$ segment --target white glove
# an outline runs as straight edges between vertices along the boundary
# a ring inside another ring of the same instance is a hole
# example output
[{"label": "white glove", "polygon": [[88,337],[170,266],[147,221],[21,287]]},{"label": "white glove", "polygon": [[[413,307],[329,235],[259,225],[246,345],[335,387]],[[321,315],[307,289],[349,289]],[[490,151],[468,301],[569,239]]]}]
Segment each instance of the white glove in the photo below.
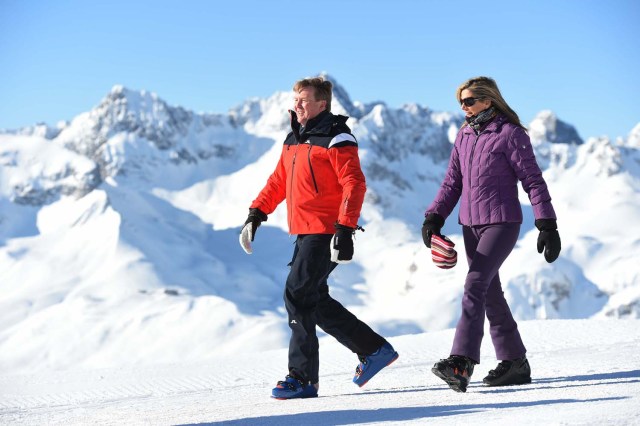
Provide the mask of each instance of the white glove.
[{"label": "white glove", "polygon": [[250,222],[243,227],[239,236],[239,242],[244,251],[248,254],[252,254],[251,237],[253,228],[253,224]]}]

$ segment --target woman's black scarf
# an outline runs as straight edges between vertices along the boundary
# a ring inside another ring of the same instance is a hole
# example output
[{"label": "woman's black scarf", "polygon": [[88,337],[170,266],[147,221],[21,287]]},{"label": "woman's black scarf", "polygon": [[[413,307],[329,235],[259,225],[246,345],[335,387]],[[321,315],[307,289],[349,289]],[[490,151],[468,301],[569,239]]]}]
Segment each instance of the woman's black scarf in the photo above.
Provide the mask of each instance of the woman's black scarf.
[{"label": "woman's black scarf", "polygon": [[477,133],[479,133],[484,124],[489,121],[495,116],[496,112],[495,108],[492,106],[482,111],[475,116],[467,117],[466,120],[469,126]]}]

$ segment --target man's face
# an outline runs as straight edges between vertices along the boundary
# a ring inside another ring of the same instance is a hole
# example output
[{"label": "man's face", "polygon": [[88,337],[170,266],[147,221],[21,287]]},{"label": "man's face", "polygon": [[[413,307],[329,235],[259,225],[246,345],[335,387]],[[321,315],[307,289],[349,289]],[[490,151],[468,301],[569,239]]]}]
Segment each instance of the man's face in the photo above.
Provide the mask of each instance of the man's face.
[{"label": "man's face", "polygon": [[326,101],[322,100],[315,100],[315,89],[311,87],[303,88],[297,93],[294,93],[294,109],[297,115],[299,123],[305,126],[308,121],[316,116],[326,109]]}]

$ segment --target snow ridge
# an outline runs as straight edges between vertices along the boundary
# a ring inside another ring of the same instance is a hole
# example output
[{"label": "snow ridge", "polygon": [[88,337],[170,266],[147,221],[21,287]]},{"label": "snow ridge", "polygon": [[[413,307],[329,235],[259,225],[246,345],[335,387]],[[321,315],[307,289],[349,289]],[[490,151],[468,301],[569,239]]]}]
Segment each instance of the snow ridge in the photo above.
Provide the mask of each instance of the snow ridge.
[{"label": "snow ridge", "polygon": [[[228,354],[286,346],[288,333],[280,300],[293,240],[287,233],[286,209],[281,205],[257,233],[253,254],[247,257],[237,244],[237,234],[251,202],[275,167],[288,126],[291,93],[278,92],[266,99],[253,98],[223,114],[200,114],[167,103],[154,93],[115,86],[95,108],[51,129],[45,124],[0,134],[0,368],[9,371],[35,371],[51,368],[89,367],[202,359],[214,353]],[[357,238],[354,263],[340,266],[332,276],[332,292],[357,315],[388,337],[445,329],[456,324],[465,265],[446,271],[434,267],[419,235],[424,211],[439,187],[462,115],[411,104],[392,109],[383,102],[358,103],[330,76],[335,88],[332,110],[350,115],[349,123],[358,142],[368,187],[360,224],[368,230]],[[559,260],[549,266],[535,250],[537,232],[526,196],[521,197],[525,217],[518,245],[500,272],[508,300],[519,319],[640,318],[640,272],[636,266],[640,247],[640,123],[623,141],[602,137],[581,139],[576,129],[545,110],[529,126],[534,147],[552,195],[564,249]],[[453,212],[443,231],[462,248],[460,229]]]}]

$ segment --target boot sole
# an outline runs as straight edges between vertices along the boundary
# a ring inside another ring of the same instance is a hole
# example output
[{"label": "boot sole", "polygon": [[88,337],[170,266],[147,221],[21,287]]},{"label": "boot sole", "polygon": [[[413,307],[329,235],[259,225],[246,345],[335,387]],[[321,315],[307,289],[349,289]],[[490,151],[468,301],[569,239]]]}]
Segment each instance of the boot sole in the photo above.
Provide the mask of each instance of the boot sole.
[{"label": "boot sole", "polygon": [[508,386],[517,385],[530,384],[532,380],[529,376],[528,378],[524,378],[504,383],[493,383],[483,380],[484,385],[489,387],[493,387]]},{"label": "boot sole", "polygon": [[317,393],[316,395],[304,396],[285,397],[277,397],[272,395],[271,397],[272,399],[281,400],[299,399],[314,398],[318,397]]}]

